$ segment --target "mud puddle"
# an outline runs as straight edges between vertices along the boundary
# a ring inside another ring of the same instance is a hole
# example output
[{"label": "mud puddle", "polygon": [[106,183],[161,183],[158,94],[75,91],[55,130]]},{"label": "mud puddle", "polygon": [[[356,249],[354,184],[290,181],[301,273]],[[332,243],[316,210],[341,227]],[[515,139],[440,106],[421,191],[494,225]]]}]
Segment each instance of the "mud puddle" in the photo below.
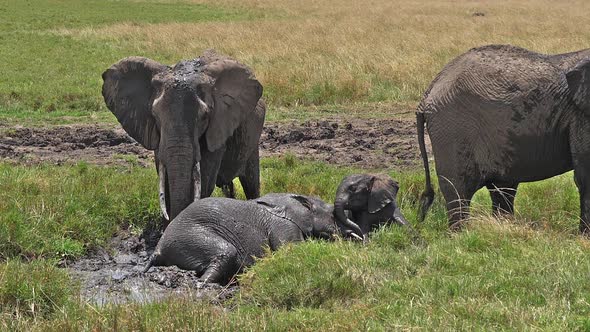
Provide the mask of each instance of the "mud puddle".
[{"label": "mud puddle", "polygon": [[[419,165],[420,156],[416,138],[414,121],[407,119],[352,119],[346,120],[329,119],[314,121],[283,123],[267,123],[262,135],[260,145],[261,157],[282,156],[289,153],[301,158],[326,162],[332,164],[369,168],[403,169]],[[137,164],[148,167],[153,165],[153,153],[145,149],[131,138],[120,128],[100,128],[87,126],[66,126],[47,128],[3,128],[0,134],[0,159],[23,164],[32,164],[47,162],[56,164],[73,163],[81,161],[102,165]]]},{"label": "mud puddle", "polygon": [[114,237],[105,249],[100,248],[81,259],[61,266],[68,269],[72,277],[80,283],[80,294],[83,301],[100,306],[107,304],[121,304],[130,302],[141,303],[147,303],[164,300],[171,297],[176,298],[188,298],[216,303],[220,303],[229,298],[237,291],[237,286],[222,286],[215,284],[206,284],[199,281],[197,275],[192,271],[186,271],[173,267],[153,267],[146,273],[141,273],[161,234],[153,228],[148,228],[141,236],[133,235],[127,230],[122,230]]}]

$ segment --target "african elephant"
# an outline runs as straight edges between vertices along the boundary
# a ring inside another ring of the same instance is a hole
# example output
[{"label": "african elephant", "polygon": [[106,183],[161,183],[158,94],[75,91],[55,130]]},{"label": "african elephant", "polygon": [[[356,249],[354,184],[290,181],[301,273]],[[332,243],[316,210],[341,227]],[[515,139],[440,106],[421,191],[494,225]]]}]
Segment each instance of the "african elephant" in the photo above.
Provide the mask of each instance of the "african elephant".
[{"label": "african elephant", "polygon": [[233,178],[238,176],[248,199],[259,197],[259,156],[258,145],[265,117],[265,106],[261,98],[262,86],[246,66],[228,57],[221,56],[210,50],[194,60],[184,60],[171,67],[143,57],[130,57],[122,59],[104,72],[102,92],[105,102],[127,133],[147,149],[154,151],[159,180],[160,206],[165,220],[172,219],[194,200],[210,196],[216,185],[223,186],[227,196],[233,196]]},{"label": "african elephant", "polygon": [[417,109],[417,127],[419,144],[426,175],[426,189],[422,195],[419,219],[423,220],[434,198],[424,140],[424,123],[430,137],[441,191],[444,196],[451,229],[458,228],[468,215],[470,199],[479,188],[486,186],[490,192],[494,212],[513,214],[514,200],[519,183],[542,180],[573,169],[575,181],[580,193],[581,217],[580,230],[585,233],[589,232],[590,205],[590,49],[565,54],[547,55],[508,45],[490,45],[472,49],[456,58],[444,67],[427,89]]},{"label": "african elephant", "polygon": [[314,197],[286,194],[269,194],[255,200],[243,201],[225,198],[206,198],[193,202],[175,218],[165,230],[144,272],[148,271],[151,266],[166,266],[175,265],[182,269],[196,271],[202,281],[226,284],[245,267],[254,265],[254,257],[262,257],[267,246],[274,251],[287,242],[303,241],[307,238],[317,238],[330,239],[339,233],[333,214],[333,207]]},{"label": "african elephant", "polygon": [[334,205],[334,213],[339,225],[342,225],[344,235],[356,236],[354,234],[365,239],[370,231],[380,226],[391,222],[406,226],[410,225],[404,217],[396,202],[396,198],[399,187],[398,183],[385,174],[353,174],[343,179],[340,184],[337,190]]}]

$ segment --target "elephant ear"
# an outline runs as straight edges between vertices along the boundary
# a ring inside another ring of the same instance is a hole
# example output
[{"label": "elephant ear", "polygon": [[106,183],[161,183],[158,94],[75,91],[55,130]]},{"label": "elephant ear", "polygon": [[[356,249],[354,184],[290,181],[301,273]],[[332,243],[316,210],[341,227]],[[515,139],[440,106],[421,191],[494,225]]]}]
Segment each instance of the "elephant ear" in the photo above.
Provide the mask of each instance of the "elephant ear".
[{"label": "elephant ear", "polygon": [[212,110],[210,115],[208,128],[205,134],[208,151],[214,151],[220,148],[233,133],[240,124],[255,108],[262,94],[262,87],[248,68],[234,60],[228,59],[220,59],[206,65],[204,72],[214,79],[213,87],[211,92],[213,101]]},{"label": "elephant ear", "polygon": [[153,150],[157,148],[159,140],[159,133],[155,119],[151,113],[151,104],[153,89],[151,83],[152,77],[157,73],[167,69],[168,67],[150,59],[142,57],[127,57],[113,65],[102,74],[103,82],[102,93],[107,106],[116,117],[126,132],[147,149]]},{"label": "elephant ear", "polygon": [[579,62],[575,67],[566,73],[566,77],[569,89],[576,104],[584,111],[590,111],[590,58],[585,58]]},{"label": "elephant ear", "polygon": [[376,175],[372,187],[371,186],[368,202],[368,213],[375,213],[379,211],[389,204],[395,201],[396,197],[399,187],[399,185],[389,177],[384,175]]}]

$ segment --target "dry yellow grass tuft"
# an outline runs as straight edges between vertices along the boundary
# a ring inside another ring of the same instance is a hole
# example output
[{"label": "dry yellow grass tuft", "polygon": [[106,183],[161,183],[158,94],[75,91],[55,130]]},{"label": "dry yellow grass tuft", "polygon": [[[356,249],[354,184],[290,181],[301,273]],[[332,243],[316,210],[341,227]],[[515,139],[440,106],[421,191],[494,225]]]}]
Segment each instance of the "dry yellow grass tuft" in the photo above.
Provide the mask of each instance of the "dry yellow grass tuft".
[{"label": "dry yellow grass tuft", "polygon": [[[352,101],[387,101],[415,103],[438,71],[451,59],[473,47],[493,43],[509,43],[546,53],[558,53],[587,48],[590,43],[590,34],[583,28],[590,25],[590,2],[581,0],[562,3],[545,0],[520,1],[516,0],[477,2],[460,0],[456,1],[350,0],[300,1],[278,0],[225,0],[220,5],[235,8],[251,8],[269,13],[261,19],[249,21],[184,24],[178,23],[145,25],[117,24],[96,29],[62,30],[56,32],[83,38],[100,38],[130,46],[138,54],[148,54],[170,64],[181,58],[193,58],[207,48],[212,48],[235,57],[252,66],[266,88],[267,98],[275,105],[342,103]],[[203,0],[194,2],[220,4],[216,1]]]}]

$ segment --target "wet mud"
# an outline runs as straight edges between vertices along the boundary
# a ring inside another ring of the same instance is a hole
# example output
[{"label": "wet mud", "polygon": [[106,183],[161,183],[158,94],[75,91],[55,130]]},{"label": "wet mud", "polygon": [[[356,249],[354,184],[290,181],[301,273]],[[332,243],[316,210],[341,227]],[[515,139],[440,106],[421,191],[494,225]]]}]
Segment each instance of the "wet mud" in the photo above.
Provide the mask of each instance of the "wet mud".
[{"label": "wet mud", "polygon": [[12,162],[24,164],[35,164],[45,162],[56,164],[74,163],[84,161],[94,164],[105,165],[136,163],[145,166],[152,165],[151,161],[153,153],[145,149],[125,133],[124,129],[108,129],[89,126],[60,126],[48,128],[3,128],[0,132],[0,159],[8,160]]},{"label": "wet mud", "polygon": [[[287,123],[266,123],[261,139],[260,146],[261,157],[282,156],[288,153],[304,159],[326,162],[332,164],[352,166],[369,169],[375,168],[399,169],[420,166],[420,159],[415,130],[414,120],[382,119],[375,120],[356,119],[352,120],[325,120]],[[47,128],[1,128],[0,133],[0,159],[23,164],[33,164],[45,162],[56,164],[75,163],[81,161],[101,165],[136,164],[148,167],[153,166],[153,153],[145,149],[119,128],[101,128],[90,126],[62,126]]]},{"label": "wet mud", "polygon": [[139,236],[133,235],[127,230],[122,230],[112,239],[107,247],[94,250],[85,257],[73,262],[64,262],[61,266],[69,270],[71,276],[80,283],[80,294],[82,300],[91,304],[100,306],[108,304],[121,304],[130,302],[139,303],[146,303],[165,300],[170,297],[179,298],[187,298],[217,303],[221,303],[232,296],[238,289],[236,285],[222,286],[216,284],[202,283],[194,271],[185,271],[175,267],[153,267],[146,273],[142,272],[161,234],[157,229],[149,228]]}]

